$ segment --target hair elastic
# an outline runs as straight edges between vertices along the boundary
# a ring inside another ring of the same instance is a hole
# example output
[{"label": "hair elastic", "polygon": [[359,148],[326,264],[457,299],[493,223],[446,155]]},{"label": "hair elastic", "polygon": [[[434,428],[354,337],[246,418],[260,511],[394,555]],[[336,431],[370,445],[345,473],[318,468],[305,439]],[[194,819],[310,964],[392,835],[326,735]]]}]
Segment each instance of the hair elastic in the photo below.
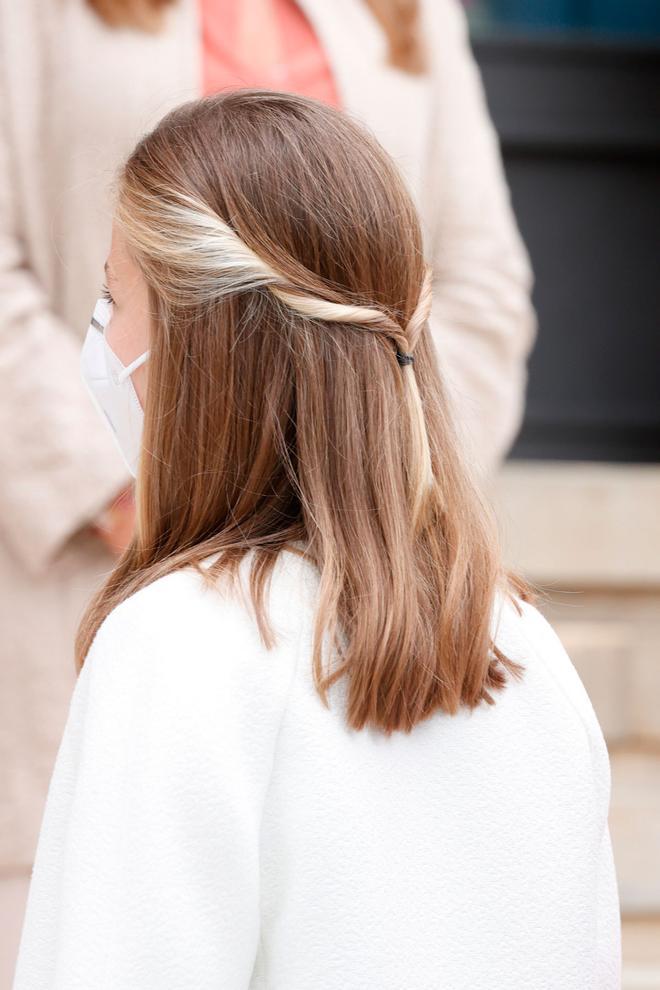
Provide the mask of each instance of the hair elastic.
[{"label": "hair elastic", "polygon": [[414,360],[414,356],[411,354],[402,352],[398,350],[396,352],[396,357],[400,365],[404,366],[408,364],[413,364]]}]

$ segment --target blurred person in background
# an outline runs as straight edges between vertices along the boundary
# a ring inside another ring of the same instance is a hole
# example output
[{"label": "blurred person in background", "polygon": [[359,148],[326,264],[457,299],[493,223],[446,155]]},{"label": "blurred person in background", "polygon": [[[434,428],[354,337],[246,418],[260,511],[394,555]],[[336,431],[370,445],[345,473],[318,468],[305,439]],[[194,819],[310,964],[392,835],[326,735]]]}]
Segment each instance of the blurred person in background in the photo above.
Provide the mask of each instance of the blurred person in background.
[{"label": "blurred person in background", "polygon": [[398,163],[421,215],[426,253],[433,266],[433,306],[429,325],[455,402],[467,450],[480,470],[491,472],[508,450],[521,420],[528,355],[535,335],[529,260],[514,221],[495,134],[470,49],[464,12],[455,0],[342,0],[303,0],[71,0],[67,4],[45,5],[39,0],[0,0],[0,573],[2,580],[1,733],[0,934],[5,985],[10,974],[48,781],[74,683],[72,636],[85,604],[131,538],[134,519],[132,479],[119,452],[89,403],[79,372],[78,351],[98,285],[110,228],[108,187],[115,168],[141,134],[168,110],[187,99],[244,85],[262,85],[317,97],[363,120]]}]

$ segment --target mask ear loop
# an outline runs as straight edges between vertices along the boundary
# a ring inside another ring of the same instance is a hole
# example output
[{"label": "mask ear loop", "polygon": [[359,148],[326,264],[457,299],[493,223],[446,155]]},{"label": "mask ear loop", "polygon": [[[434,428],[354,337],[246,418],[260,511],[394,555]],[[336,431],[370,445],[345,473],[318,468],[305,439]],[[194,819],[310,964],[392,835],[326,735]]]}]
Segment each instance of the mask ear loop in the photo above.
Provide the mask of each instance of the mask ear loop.
[{"label": "mask ear loop", "polygon": [[122,370],[117,376],[117,381],[120,385],[131,374],[138,368],[145,363],[149,356],[149,350],[147,350]]}]

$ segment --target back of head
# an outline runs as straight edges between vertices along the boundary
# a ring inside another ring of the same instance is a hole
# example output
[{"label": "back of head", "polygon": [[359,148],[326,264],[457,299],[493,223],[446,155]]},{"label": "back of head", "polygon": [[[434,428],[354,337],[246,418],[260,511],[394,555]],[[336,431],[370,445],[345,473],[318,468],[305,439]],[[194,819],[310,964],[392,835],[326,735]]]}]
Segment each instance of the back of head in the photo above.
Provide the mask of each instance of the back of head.
[{"label": "back of head", "polygon": [[[233,573],[244,555],[254,549],[253,590],[264,641],[271,639],[262,606],[263,589],[279,551],[301,541],[321,573],[313,663],[320,697],[339,676],[347,676],[347,719],[353,728],[409,729],[434,712],[493,700],[489,690],[505,686],[505,670],[521,673],[491,642],[491,613],[498,586],[504,582],[526,596],[525,583],[502,571],[493,521],[462,460],[428,324],[433,282],[424,258],[419,219],[399,171],[375,138],[347,114],[303,96],[262,90],[239,90],[185,103],[168,114],[135,148],[119,174],[116,219],[148,285],[151,308],[150,363],[142,458],[137,483],[138,522],[135,539],[82,620],[76,649],[80,666],[99,623],[118,602],[161,575],[222,550],[211,577],[223,569]],[[329,632],[340,660],[332,671],[322,670],[321,637]]]}]

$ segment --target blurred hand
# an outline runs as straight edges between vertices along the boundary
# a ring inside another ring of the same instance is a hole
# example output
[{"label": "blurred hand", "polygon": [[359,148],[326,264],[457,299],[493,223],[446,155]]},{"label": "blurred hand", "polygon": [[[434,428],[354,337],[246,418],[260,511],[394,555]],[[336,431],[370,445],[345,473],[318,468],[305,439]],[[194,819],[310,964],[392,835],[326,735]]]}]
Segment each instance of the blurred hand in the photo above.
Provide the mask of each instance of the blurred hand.
[{"label": "blurred hand", "polygon": [[89,526],[90,531],[102,541],[114,556],[120,556],[129,544],[133,535],[135,519],[134,487],[132,483],[124,489],[111,501],[103,512]]}]

